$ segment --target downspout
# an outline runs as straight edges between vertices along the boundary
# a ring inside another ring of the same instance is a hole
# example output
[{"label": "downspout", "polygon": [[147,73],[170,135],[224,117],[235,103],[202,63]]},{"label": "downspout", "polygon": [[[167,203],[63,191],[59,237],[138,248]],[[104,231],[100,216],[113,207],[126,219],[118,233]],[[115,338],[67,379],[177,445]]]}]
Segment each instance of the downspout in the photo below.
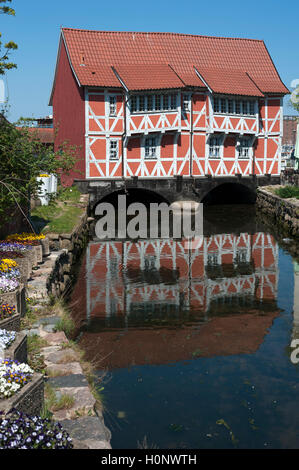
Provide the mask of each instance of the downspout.
[{"label": "downspout", "polygon": [[190,121],[190,177],[192,178],[193,159],[193,151],[192,153],[193,147],[193,92],[191,95],[191,103],[190,114],[191,112]]},{"label": "downspout", "polygon": [[126,105],[127,103],[126,98],[124,93],[123,97],[124,115],[124,131],[122,135],[122,178],[124,181],[124,145],[126,137],[126,130],[127,132],[126,125]]}]

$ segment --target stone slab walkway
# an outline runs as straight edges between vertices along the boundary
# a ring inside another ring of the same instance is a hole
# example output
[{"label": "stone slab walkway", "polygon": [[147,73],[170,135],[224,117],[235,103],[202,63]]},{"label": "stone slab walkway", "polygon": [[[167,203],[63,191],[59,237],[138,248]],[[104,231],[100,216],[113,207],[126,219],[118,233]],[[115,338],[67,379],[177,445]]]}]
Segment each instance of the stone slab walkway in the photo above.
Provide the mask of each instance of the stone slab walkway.
[{"label": "stone slab walkway", "polygon": [[[55,332],[54,327],[60,317],[44,316],[34,323],[31,329],[27,330],[28,334],[37,334],[47,342],[47,346],[40,350],[46,366],[46,371],[49,375],[47,382],[53,389],[57,398],[68,396],[72,406],[54,411],[52,419],[61,423],[64,429],[68,431],[74,442],[74,448],[83,449],[111,449],[110,441],[111,433],[105,426],[102,414],[98,409],[96,400],[90,390],[88,382],[83,372],[77,352],[70,346],[64,332]],[[49,300],[47,289],[47,280],[61,252],[57,251],[52,253],[34,272],[32,280],[28,281],[27,296],[36,301],[39,309],[44,307]]]}]

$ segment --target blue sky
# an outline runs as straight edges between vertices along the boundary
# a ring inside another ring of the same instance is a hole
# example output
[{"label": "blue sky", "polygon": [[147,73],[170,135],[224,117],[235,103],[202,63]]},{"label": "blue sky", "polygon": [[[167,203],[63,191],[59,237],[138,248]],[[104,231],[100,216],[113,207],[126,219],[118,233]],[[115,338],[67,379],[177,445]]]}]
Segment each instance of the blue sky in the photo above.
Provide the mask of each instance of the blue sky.
[{"label": "blue sky", "polygon": [[[251,0],[247,2],[232,0],[216,0],[212,1],[192,0],[187,2],[164,0],[145,2],[134,0],[121,1],[117,0],[111,1],[90,0],[81,2],[68,0],[53,0],[45,2],[40,0],[13,0],[12,5],[16,11],[16,17],[0,16],[0,29],[4,41],[14,40],[20,48],[12,54],[12,58],[18,65],[18,69],[9,71],[6,78],[8,87],[10,108],[9,120],[16,121],[20,116],[31,117],[38,117],[51,114],[52,110],[48,105],[54,72],[60,30],[60,26],[88,29],[131,31],[163,31],[208,35],[256,38],[264,40],[283,81],[289,89],[293,79],[299,79],[299,1],[291,0],[285,3],[278,0]],[[286,104],[283,111],[288,114],[295,114]]]}]

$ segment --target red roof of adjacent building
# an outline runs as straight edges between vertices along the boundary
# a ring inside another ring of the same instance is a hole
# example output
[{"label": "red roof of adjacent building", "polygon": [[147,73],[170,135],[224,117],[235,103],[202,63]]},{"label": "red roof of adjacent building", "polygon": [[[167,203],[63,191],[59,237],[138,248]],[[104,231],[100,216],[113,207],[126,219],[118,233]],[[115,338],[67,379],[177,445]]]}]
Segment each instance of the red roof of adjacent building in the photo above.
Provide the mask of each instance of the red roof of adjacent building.
[{"label": "red roof of adjacent building", "polygon": [[[54,129],[52,128],[31,127],[26,127],[25,129],[31,134],[34,138],[39,140],[44,144],[54,144]],[[20,127],[16,128],[21,130],[25,128]]]},{"label": "red roof of adjacent building", "polygon": [[262,40],[213,37],[171,33],[119,32],[96,31],[62,28],[62,37],[66,46],[72,68],[80,85],[121,87],[119,80],[113,72],[114,67],[129,90],[161,88],[170,88],[188,86],[204,87],[204,85],[196,73],[194,67],[211,82],[211,88],[220,93],[237,94],[259,96],[260,92],[269,93],[285,94],[289,92],[281,80],[265,45]]}]

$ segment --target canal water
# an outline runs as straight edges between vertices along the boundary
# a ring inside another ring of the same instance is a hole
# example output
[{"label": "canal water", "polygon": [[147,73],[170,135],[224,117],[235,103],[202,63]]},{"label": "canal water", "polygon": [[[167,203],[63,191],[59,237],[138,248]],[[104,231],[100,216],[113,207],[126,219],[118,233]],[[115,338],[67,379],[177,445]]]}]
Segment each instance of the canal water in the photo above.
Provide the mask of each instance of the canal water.
[{"label": "canal water", "polygon": [[98,388],[103,397],[105,422],[112,434],[112,447],[119,449],[145,447],[165,449],[298,448],[299,444],[299,365],[295,363],[291,341],[299,337],[299,271],[297,263],[269,232],[256,219],[254,206],[247,205],[208,206],[204,210],[204,237],[191,247],[182,240],[165,239],[90,241],[86,251],[72,296],[72,311],[78,330],[78,341],[95,367],[99,379]]}]

